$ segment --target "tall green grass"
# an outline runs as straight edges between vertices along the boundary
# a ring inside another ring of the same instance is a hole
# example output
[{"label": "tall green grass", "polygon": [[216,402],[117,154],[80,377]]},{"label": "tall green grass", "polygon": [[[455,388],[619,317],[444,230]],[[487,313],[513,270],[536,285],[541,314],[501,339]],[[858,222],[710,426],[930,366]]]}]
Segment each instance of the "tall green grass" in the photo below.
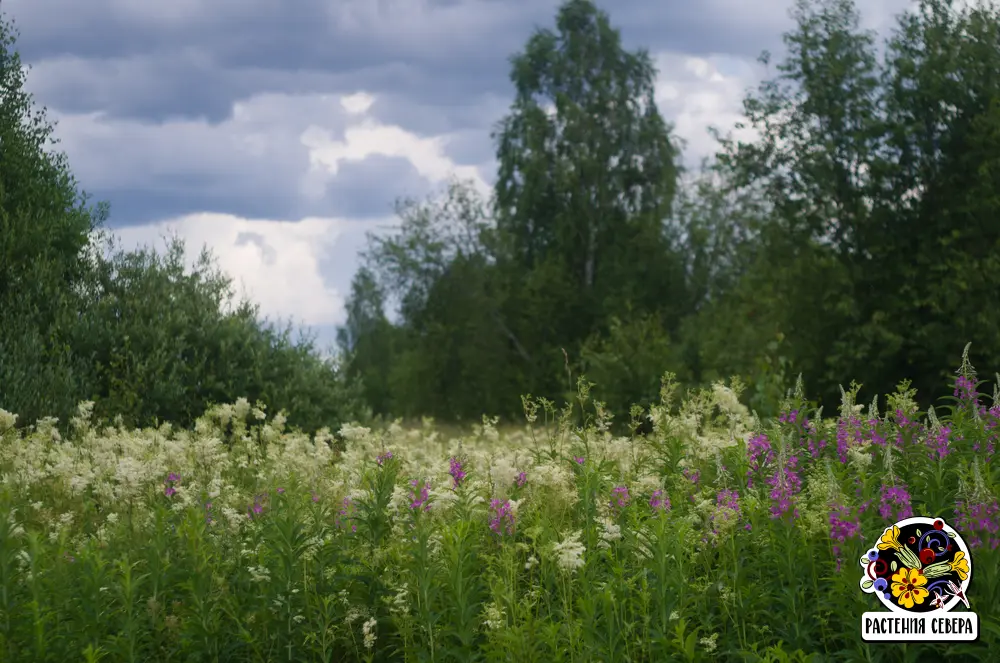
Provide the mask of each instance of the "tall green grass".
[{"label": "tall green grass", "polygon": [[[650,417],[652,434],[615,437],[605,408],[590,402],[586,383],[575,406],[560,410],[544,400],[525,399],[528,426],[500,434],[489,419],[468,435],[443,437],[430,425],[418,430],[342,428],[343,447],[326,430],[312,438],[285,430],[283,419],[242,401],[206,412],[193,431],[96,429],[85,403],[64,440],[49,419],[23,434],[13,429],[13,415],[0,413],[0,661],[573,661],[918,661],[945,656],[984,661],[1000,635],[996,445],[1000,396],[986,401],[967,362],[955,381],[953,402],[935,412],[919,413],[906,384],[880,402],[857,406],[858,389],[845,392],[840,412],[824,419],[797,390],[775,421],[760,421],[739,402],[739,384],[692,392],[679,400],[669,375]],[[860,640],[860,614],[878,607],[859,588],[858,560],[891,522],[909,515],[944,516],[970,544],[975,567],[969,598],[982,623],[977,643],[933,645],[866,644]],[[575,426],[581,406],[594,414]]]}]

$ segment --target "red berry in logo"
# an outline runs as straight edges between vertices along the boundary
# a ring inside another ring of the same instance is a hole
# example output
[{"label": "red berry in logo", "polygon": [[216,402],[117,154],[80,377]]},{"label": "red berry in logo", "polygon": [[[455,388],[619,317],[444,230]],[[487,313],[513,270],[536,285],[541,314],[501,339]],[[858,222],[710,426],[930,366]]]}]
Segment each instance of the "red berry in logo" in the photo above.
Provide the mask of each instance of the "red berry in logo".
[{"label": "red berry in logo", "polygon": [[912,545],[913,544],[916,542],[916,538],[912,536],[908,538],[908,543]]},{"label": "red berry in logo", "polygon": [[933,522],[933,526],[935,530],[942,530],[944,525],[943,521],[939,519],[938,519]]},{"label": "red berry in logo", "polygon": [[921,563],[926,565],[932,563],[935,558],[935,553],[930,548],[926,548],[920,551],[919,556]]}]

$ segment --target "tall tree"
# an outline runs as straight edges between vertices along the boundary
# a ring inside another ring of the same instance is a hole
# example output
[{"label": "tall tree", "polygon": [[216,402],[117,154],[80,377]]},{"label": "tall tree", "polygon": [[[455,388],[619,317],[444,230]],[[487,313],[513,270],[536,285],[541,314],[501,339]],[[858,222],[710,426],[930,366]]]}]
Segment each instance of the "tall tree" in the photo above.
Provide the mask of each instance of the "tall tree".
[{"label": "tall tree", "polygon": [[67,343],[67,333],[85,302],[79,292],[93,265],[93,256],[86,250],[106,216],[106,206],[90,206],[71,174],[65,156],[54,150],[53,128],[24,87],[25,71],[14,47],[16,34],[11,24],[0,18],[0,210],[0,406],[19,413],[22,422],[30,423],[40,416],[54,415],[65,417],[74,409],[76,396],[89,390],[87,364],[73,353]]},{"label": "tall tree", "polygon": [[555,31],[539,30],[512,60],[512,79],[517,93],[509,114],[496,131],[499,169],[495,192],[500,272],[505,285],[504,318],[531,358],[527,380],[537,390],[550,391],[559,385],[565,347],[574,352],[590,333],[609,328],[611,317],[631,310],[664,312],[669,328],[675,328],[684,303],[682,266],[672,253],[666,224],[677,181],[676,149],[654,100],[655,69],[645,51],[627,52],[607,16],[587,0],[569,0],[558,9]]},{"label": "tall tree", "polygon": [[0,407],[18,413],[21,425],[30,425],[43,416],[56,416],[66,425],[81,400],[96,400],[96,414],[109,418],[120,414],[128,424],[145,425],[157,419],[188,426],[212,402],[231,402],[240,397],[264,400],[273,410],[287,409],[289,423],[306,429],[333,426],[355,414],[355,394],[337,365],[319,356],[309,339],[292,342],[290,327],[282,330],[259,319],[258,309],[246,302],[229,309],[231,281],[214,267],[207,253],[192,270],[185,265],[183,244],[174,241],[164,257],[151,250],[105,252],[101,229],[108,207],[90,205],[72,177],[65,156],[54,150],[53,128],[24,88],[25,77],[10,25],[0,20]]},{"label": "tall tree", "polygon": [[[844,339],[843,347],[866,350],[866,339],[883,335],[898,339],[895,362],[886,362],[886,371],[909,375],[925,400],[938,394],[939,382],[954,369],[965,341],[972,343],[973,361],[983,365],[1000,365],[1000,314],[992,303],[1000,289],[1000,233],[996,194],[1000,181],[996,167],[1000,93],[1000,8],[994,1],[971,6],[944,0],[922,0],[913,10],[901,16],[897,32],[888,43],[883,79],[886,126],[882,159],[874,171],[880,175],[879,219],[871,256],[879,268],[866,274],[867,291],[882,293],[867,320]],[[864,354],[852,357],[854,365],[863,364]],[[884,382],[888,374],[872,377]]]},{"label": "tall tree", "polygon": [[[396,207],[400,223],[392,234],[370,236],[363,269],[359,270],[348,306],[348,326],[342,330],[342,346],[350,348],[350,367],[364,379],[367,390],[384,389],[388,395],[373,406],[378,413],[409,416],[430,415],[452,419],[477,418],[484,412],[510,414],[519,406],[519,388],[511,360],[524,350],[501,316],[496,289],[493,225],[486,202],[469,182],[453,182],[445,193],[424,201],[404,200]],[[399,302],[400,325],[390,331],[385,329],[377,312],[382,296]]]},{"label": "tall tree", "polygon": [[352,279],[351,292],[347,302],[347,319],[345,325],[337,332],[338,344],[346,359],[345,368],[347,374],[360,380],[365,401],[374,412],[385,414],[393,410],[392,396],[388,379],[394,358],[394,340],[396,330],[385,316],[385,295],[376,277],[368,267],[362,266]]},{"label": "tall tree", "polygon": [[749,143],[726,142],[721,162],[737,183],[762,189],[773,205],[770,222],[762,228],[753,288],[741,286],[744,302],[769,292],[774,324],[785,334],[790,361],[827,402],[839,399],[838,385],[856,377],[874,392],[891,391],[899,379],[910,376],[926,402],[935,394],[943,373],[951,370],[965,341],[973,341],[981,362],[1000,362],[1000,340],[988,293],[1000,290],[996,255],[1000,234],[995,217],[995,159],[989,147],[995,139],[996,101],[1000,92],[1000,15],[994,3],[963,10],[947,0],[921,0],[915,9],[902,15],[880,66],[873,35],[860,29],[858,11],[851,0],[800,0],[795,7],[796,28],[785,37],[790,51],[776,78],[765,82],[746,102],[746,115],[761,137]]}]

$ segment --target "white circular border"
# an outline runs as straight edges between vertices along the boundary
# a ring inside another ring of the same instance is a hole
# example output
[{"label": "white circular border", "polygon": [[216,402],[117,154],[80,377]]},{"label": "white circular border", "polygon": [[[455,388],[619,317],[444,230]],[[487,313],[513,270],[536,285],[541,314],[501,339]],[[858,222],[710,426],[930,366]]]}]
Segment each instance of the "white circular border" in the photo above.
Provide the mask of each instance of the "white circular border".
[{"label": "white circular border", "polygon": [[[959,550],[965,553],[965,558],[968,563],[969,571],[965,580],[961,582],[960,588],[964,595],[971,580],[973,567],[971,556],[963,539],[956,529],[950,526],[946,518],[918,516],[901,520],[888,527],[884,528],[879,537],[879,541],[886,531],[890,530],[893,526],[902,528],[904,526],[914,524],[926,524],[933,528],[933,522],[940,519],[944,524],[943,531],[949,529],[955,532],[955,537],[950,537],[958,546]],[[894,602],[884,597],[884,593],[873,589],[863,590],[867,593],[875,594],[879,601],[892,612],[907,614],[932,614],[935,610],[928,613],[919,613],[905,609]],[[958,597],[953,597],[935,612],[948,612],[957,605],[962,603]],[[867,572],[867,567],[862,567],[864,571],[861,584],[870,579]],[[877,549],[878,540],[874,544],[865,551],[866,556],[869,549]]]}]

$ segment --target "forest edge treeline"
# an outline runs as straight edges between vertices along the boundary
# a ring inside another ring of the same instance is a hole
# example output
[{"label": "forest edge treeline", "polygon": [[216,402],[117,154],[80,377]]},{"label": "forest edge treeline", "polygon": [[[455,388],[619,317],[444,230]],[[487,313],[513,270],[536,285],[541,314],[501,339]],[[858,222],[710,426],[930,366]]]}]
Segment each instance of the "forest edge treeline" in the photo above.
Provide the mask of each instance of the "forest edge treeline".
[{"label": "forest edge treeline", "polygon": [[80,400],[95,400],[98,414],[141,426],[160,419],[187,425],[209,404],[245,397],[288,411],[290,424],[310,430],[368,416],[477,420],[485,413],[518,420],[524,393],[562,401],[574,392],[580,375],[595,383],[594,396],[625,422],[631,406],[653,403],[664,371],[690,387],[737,375],[747,383],[747,403],[765,417],[800,373],[810,395],[833,408],[840,399],[840,386],[856,379],[868,395],[887,394],[907,378],[923,407],[932,403],[968,341],[975,365],[1000,367],[1000,221],[1000,11],[991,3],[969,8],[941,0],[924,0],[901,17],[885,42],[861,28],[854,2],[815,0],[797,2],[785,57],[744,101],[744,124],[757,138],[741,142],[720,134],[718,154],[696,173],[681,168],[679,143],[653,101],[654,66],[647,52],[625,50],[609,16],[585,0],[572,0],[559,7],[554,29],[538,30],[510,63],[515,100],[494,133],[499,168],[489,200],[461,181],[431,200],[400,202],[396,232],[372,236],[350,294],[336,360],[324,357],[310,340],[260,318],[254,305],[232,301],[229,282],[206,254],[195,271],[186,270],[179,241],[167,253],[87,250],[109,212],[80,194],[65,159],[48,149],[52,130],[27,96],[10,26],[3,27],[1,140],[4,147],[0,189],[0,405],[28,423],[48,414],[68,420]]}]

